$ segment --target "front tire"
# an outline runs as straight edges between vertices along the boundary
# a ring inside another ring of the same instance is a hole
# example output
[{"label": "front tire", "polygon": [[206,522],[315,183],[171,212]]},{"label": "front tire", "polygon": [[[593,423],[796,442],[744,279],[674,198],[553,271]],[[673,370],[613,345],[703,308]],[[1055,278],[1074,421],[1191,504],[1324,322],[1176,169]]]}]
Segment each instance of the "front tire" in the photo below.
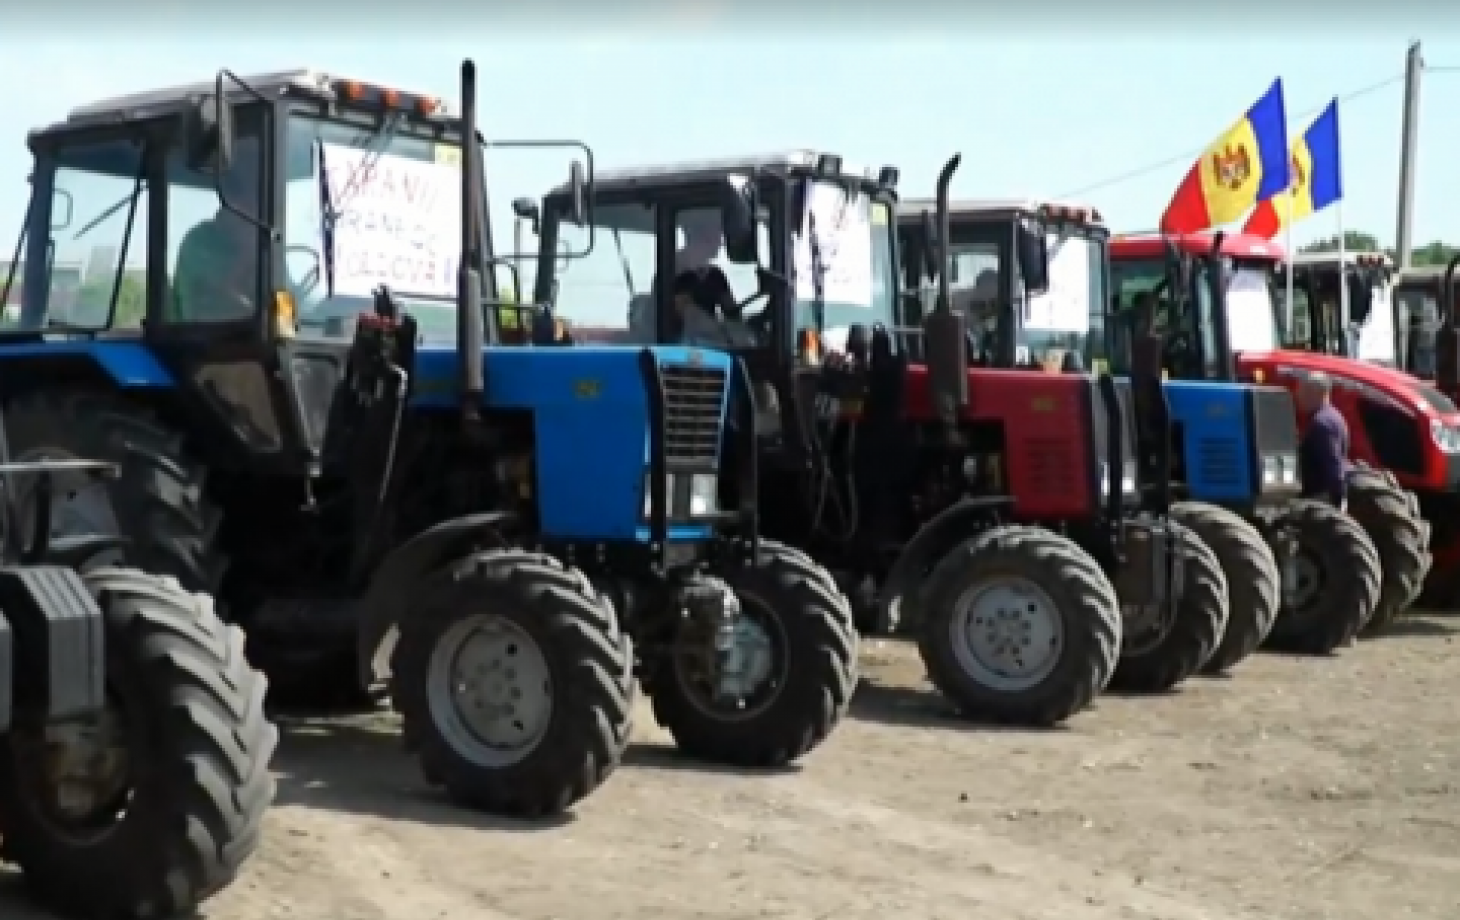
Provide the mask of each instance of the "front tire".
[{"label": "front tire", "polygon": [[1281,574],[1272,551],[1260,531],[1234,513],[1221,507],[1199,502],[1181,502],[1170,507],[1171,518],[1190,528],[1213,552],[1226,578],[1229,614],[1224,632],[1216,650],[1201,669],[1204,674],[1219,674],[1230,670],[1258,649],[1270,634],[1281,606]]},{"label": "front tire", "polygon": [[696,760],[749,768],[777,768],[796,761],[826,739],[847,712],[858,680],[858,640],[849,603],[836,589],[829,574],[800,551],[763,538],[758,563],[715,573],[738,598],[742,613],[768,640],[772,658],[767,677],[743,709],[717,705],[691,670],[685,656],[678,655],[649,671],[644,688],[652,703],[655,719],[674,739],[680,752]]},{"label": "front tire", "polygon": [[1422,589],[1432,561],[1428,548],[1431,526],[1419,516],[1410,493],[1398,486],[1391,474],[1359,466],[1350,474],[1347,493],[1348,514],[1361,525],[1378,553],[1382,568],[1381,592],[1376,607],[1361,634],[1367,637],[1382,633],[1413,603]]},{"label": "front tire", "polygon": [[29,886],[52,908],[80,916],[153,918],[185,913],[229,884],[257,847],[263,815],[274,798],[275,783],[268,769],[279,735],[263,714],[266,680],[246,664],[241,631],[218,620],[208,596],[185,592],[174,582],[127,569],[101,568],[83,576],[105,616],[107,692],[115,707],[96,725],[93,737],[118,741],[99,762],[118,768],[85,815],[59,805],[53,787],[42,780],[44,755],[53,749],[21,728],[5,739],[0,762],[0,854],[20,867]]},{"label": "front tire", "polygon": [[1179,563],[1183,568],[1183,590],[1169,621],[1154,628],[1160,631],[1154,636],[1132,635],[1130,624],[1126,623],[1126,640],[1111,686],[1125,693],[1154,694],[1168,692],[1200,670],[1213,655],[1223,637],[1229,615],[1228,582],[1215,553],[1194,531],[1174,521],[1167,521],[1174,534]]},{"label": "front tire", "polygon": [[1358,522],[1325,502],[1299,499],[1285,514],[1281,523],[1291,530],[1298,546],[1284,578],[1284,604],[1267,645],[1276,650],[1309,655],[1327,655],[1350,643],[1371,618],[1381,594],[1382,570],[1378,552]]},{"label": "front tire", "polygon": [[966,719],[1043,728],[1060,723],[1086,708],[1111,680],[1121,643],[1121,619],[1116,593],[1095,559],[1066,537],[1034,527],[1001,525],[963,542],[937,563],[921,591],[918,645],[931,682]]},{"label": "front tire", "polygon": [[601,785],[622,761],[632,726],[632,645],[609,606],[581,573],[550,556],[519,550],[478,552],[445,566],[421,585],[420,600],[402,615],[392,664],[391,696],[402,718],[405,743],[418,757],[428,782],[444,787],[451,799],[472,809],[523,819],[560,814]]}]

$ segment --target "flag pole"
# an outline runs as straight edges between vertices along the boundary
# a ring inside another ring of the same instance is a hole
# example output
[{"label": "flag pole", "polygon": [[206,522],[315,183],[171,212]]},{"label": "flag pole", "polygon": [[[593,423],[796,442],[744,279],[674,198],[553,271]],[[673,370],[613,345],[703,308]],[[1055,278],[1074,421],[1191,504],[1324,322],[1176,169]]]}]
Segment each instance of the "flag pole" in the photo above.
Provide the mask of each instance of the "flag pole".
[{"label": "flag pole", "polygon": [[1338,229],[1339,289],[1339,314],[1341,326],[1342,342],[1346,350],[1357,351],[1357,339],[1351,342],[1349,332],[1350,322],[1346,256],[1346,242],[1344,229],[1343,206],[1342,197],[1334,203]]},{"label": "flag pole", "polygon": [[[1294,255],[1292,235],[1291,202],[1290,202],[1284,226],[1284,246],[1287,264],[1285,299],[1285,325],[1284,332],[1290,344],[1301,345],[1296,338],[1294,327],[1295,305],[1294,297],[1296,265]],[[1291,196],[1291,191],[1282,193]]]}]

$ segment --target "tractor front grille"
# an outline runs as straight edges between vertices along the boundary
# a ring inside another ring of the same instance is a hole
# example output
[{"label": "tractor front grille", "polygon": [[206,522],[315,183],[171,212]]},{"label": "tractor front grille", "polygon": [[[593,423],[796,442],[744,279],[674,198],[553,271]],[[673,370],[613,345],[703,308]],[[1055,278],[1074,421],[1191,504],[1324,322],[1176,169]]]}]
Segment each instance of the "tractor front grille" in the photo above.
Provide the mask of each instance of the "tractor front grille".
[{"label": "tractor front grille", "polygon": [[1243,466],[1246,461],[1237,438],[1208,436],[1199,438],[1196,447],[1195,467],[1196,481],[1203,483],[1206,489],[1240,487],[1243,480]]},{"label": "tractor front grille", "polygon": [[1263,455],[1296,453],[1298,444],[1294,402],[1289,391],[1281,387],[1254,387],[1252,391],[1252,410],[1256,451]]},{"label": "tractor front grille", "polygon": [[680,365],[662,365],[661,370],[665,399],[665,460],[670,469],[715,469],[720,449],[727,375],[721,368]]}]

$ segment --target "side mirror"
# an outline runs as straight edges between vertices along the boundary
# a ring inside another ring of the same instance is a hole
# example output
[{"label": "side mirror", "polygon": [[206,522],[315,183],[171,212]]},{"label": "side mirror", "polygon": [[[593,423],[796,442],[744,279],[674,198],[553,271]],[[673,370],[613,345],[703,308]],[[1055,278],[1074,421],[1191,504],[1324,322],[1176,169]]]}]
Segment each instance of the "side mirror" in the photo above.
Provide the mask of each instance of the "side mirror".
[{"label": "side mirror", "polygon": [[588,221],[589,200],[590,192],[583,165],[580,161],[575,161],[570,165],[569,188],[569,206],[567,216],[567,220],[575,226],[582,227],[586,225]]},{"label": "side mirror", "polygon": [[720,209],[726,255],[729,261],[736,264],[759,264],[758,244],[759,240],[756,219],[757,206],[754,183],[745,176],[730,175],[723,189]]},{"label": "side mirror", "polygon": [[1347,274],[1348,296],[1351,321],[1359,325],[1365,323],[1373,306],[1373,287],[1362,272]]},{"label": "side mirror", "polygon": [[1017,233],[1018,258],[1026,296],[1033,296],[1047,292],[1049,285],[1049,264],[1048,243],[1042,227],[1031,227],[1020,224]]},{"label": "side mirror", "polygon": [[216,91],[198,99],[191,114],[192,128],[188,143],[189,164],[194,170],[220,175],[227,171],[233,163],[235,136],[233,110],[224,93]]},{"label": "side mirror", "polygon": [[515,217],[520,220],[527,221],[535,234],[540,232],[541,213],[539,204],[529,197],[519,197],[512,202],[512,209]]},{"label": "side mirror", "polygon": [[950,271],[952,266],[944,264],[944,256],[942,246],[938,237],[933,214],[925,209],[921,214],[921,226],[923,241],[922,253],[924,274],[930,282],[937,281],[940,271]]}]

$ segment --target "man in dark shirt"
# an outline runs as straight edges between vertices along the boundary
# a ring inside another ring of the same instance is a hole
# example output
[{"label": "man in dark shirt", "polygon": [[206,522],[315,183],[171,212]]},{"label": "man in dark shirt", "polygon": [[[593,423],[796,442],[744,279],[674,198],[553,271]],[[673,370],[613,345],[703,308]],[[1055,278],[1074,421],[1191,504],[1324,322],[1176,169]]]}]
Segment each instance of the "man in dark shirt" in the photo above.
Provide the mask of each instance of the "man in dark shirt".
[{"label": "man in dark shirt", "polygon": [[1345,420],[1330,401],[1331,383],[1328,377],[1320,373],[1308,376],[1301,383],[1298,393],[1298,410],[1309,418],[1300,445],[1299,469],[1304,497],[1326,500],[1341,509],[1345,503],[1348,466],[1349,434]]}]

